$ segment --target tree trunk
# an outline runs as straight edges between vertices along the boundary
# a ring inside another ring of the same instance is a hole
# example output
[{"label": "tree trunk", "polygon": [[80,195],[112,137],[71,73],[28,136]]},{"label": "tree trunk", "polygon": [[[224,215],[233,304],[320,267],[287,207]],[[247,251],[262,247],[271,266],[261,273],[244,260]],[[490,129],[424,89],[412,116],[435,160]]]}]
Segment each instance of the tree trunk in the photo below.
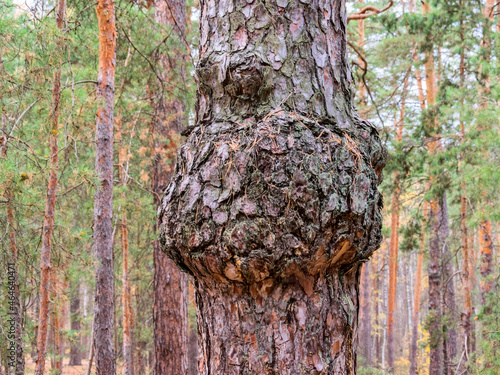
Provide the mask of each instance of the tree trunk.
[{"label": "tree trunk", "polygon": [[71,331],[75,332],[73,339],[71,343],[70,352],[69,366],[81,366],[82,362],[82,355],[80,347],[81,345],[81,315],[82,313],[80,309],[80,284],[77,280],[75,283],[74,289],[71,295],[70,304],[70,311]]},{"label": "tree trunk", "polygon": [[52,290],[51,294],[52,306],[51,311],[53,324],[54,334],[54,363],[53,367],[54,373],[58,375],[62,374],[63,366],[63,356],[61,331],[62,327],[61,316],[62,308],[60,299],[61,297],[61,282],[56,270],[56,272],[53,271],[51,274],[52,278]]},{"label": "tree trunk", "polygon": [[5,191],[6,193],[7,205],[7,218],[9,238],[9,242],[12,259],[12,263],[8,264],[9,272],[9,280],[12,275],[13,291],[14,300],[12,305],[9,305],[9,313],[13,313],[15,321],[15,342],[16,346],[15,365],[15,374],[20,375],[24,374],[25,362],[24,356],[23,339],[22,341],[23,332],[22,327],[23,327],[21,306],[20,301],[19,281],[18,272],[18,254],[15,229],[15,218],[13,208],[14,195],[11,185]]},{"label": "tree trunk", "polygon": [[[464,335],[464,342],[463,349],[465,353],[464,360],[464,364],[457,370],[462,371],[468,368],[467,362],[472,352],[472,304],[471,291],[472,287],[470,269],[470,250],[468,240],[467,211],[466,182],[464,175],[463,167],[464,153],[462,152],[460,156],[459,166],[462,177],[461,187],[461,204],[460,219],[461,235],[462,257],[463,261],[462,266],[462,282],[464,293],[464,309],[461,318]],[[460,88],[463,90],[465,86],[465,35],[463,31],[463,15],[461,15],[460,22],[460,38],[462,46],[460,56]],[[461,115],[460,120],[460,141],[463,145],[465,141],[465,125]],[[460,105],[464,106],[464,100],[462,97]]]},{"label": "tree trunk", "polygon": [[441,277],[440,262],[441,256],[439,236],[439,211],[439,204],[434,200],[430,202],[430,210],[429,221],[431,224],[431,237],[429,243],[429,262],[428,267],[429,289],[429,331],[430,337],[429,341],[430,349],[430,358],[429,375],[443,375],[443,336],[441,318],[442,320],[441,303]]},{"label": "tree trunk", "polygon": [[[420,246],[417,261],[416,277],[414,289],[415,289],[414,297],[413,320],[410,351],[410,375],[417,375],[417,353],[418,329],[419,323],[420,303],[422,287],[422,273],[423,263],[425,244],[425,230],[422,230],[420,242]],[[427,206],[424,202],[424,219],[427,215]]]},{"label": "tree trunk", "polygon": [[[387,333],[388,364],[389,372],[394,372],[394,366],[395,357],[394,348],[394,317],[396,300],[398,265],[399,236],[400,206],[400,171],[395,171],[393,176],[394,186],[391,208],[391,229],[389,259],[389,281],[388,304]],[[406,95],[409,82],[409,71],[405,77],[403,89],[400,117],[396,127],[396,134],[395,141],[398,143],[402,142],[402,135],[405,112]]]},{"label": "tree trunk", "polygon": [[491,279],[491,275],[493,271],[493,252],[492,233],[491,222],[488,220],[480,222],[479,229],[480,256],[481,262],[480,271],[482,279],[480,284],[481,288],[481,298],[483,307],[486,303],[486,298],[487,294],[491,291],[493,286],[493,282]]},{"label": "tree trunk", "polygon": [[[154,243],[154,304],[153,309],[154,325],[155,375],[184,374],[187,370],[187,340],[188,334],[187,311],[187,294],[188,282],[187,278],[161,250],[157,239]],[[153,141],[152,155],[154,162],[152,173],[154,206],[159,206],[160,198],[170,179],[173,171],[173,163],[180,139],[180,132],[184,126],[184,106],[180,100],[165,98],[162,93],[158,93],[157,99],[153,104],[155,111],[152,127]],[[172,26],[181,40],[185,37],[186,20],[185,9],[185,0],[156,0],[155,18],[159,24]],[[162,77],[165,81],[172,80],[172,76],[180,76],[179,81],[183,81],[185,72],[185,56],[181,52],[175,59],[164,56],[159,57],[164,70]],[[156,234],[157,224],[154,229]]]},{"label": "tree trunk", "polygon": [[[123,341],[124,375],[133,375],[134,371],[133,364],[132,335],[132,331],[133,311],[131,299],[131,288],[129,274],[129,249],[128,228],[126,203],[126,195],[124,190],[121,194],[121,199],[124,206],[121,215],[121,224],[120,228],[122,249],[122,284],[123,326]],[[117,140],[119,143],[119,176],[121,185],[126,188],[128,179],[128,155],[129,151],[125,144],[123,133],[121,126],[121,118],[117,116],[116,123]]]},{"label": "tree trunk", "polygon": [[365,358],[365,366],[373,366],[372,355],[372,343],[371,320],[371,305],[372,299],[370,294],[371,284],[371,276],[369,263],[366,263],[363,267],[361,273],[360,298],[360,321],[361,319],[360,328],[360,347]]},{"label": "tree trunk", "polygon": [[440,244],[442,251],[442,271],[443,275],[442,279],[443,285],[443,312],[446,318],[444,322],[446,326],[444,339],[445,351],[445,364],[448,375],[453,375],[455,372],[455,366],[453,365],[457,360],[457,334],[455,326],[457,320],[456,311],[454,279],[455,275],[452,256],[448,246],[449,228],[448,208],[445,191],[441,197],[440,222]]},{"label": "tree trunk", "polygon": [[199,64],[197,68],[198,89],[196,124],[178,155],[176,168],[159,209],[161,247],[179,267],[193,275],[195,281],[200,352],[199,374],[312,374],[355,374],[360,265],[380,246],[381,200],[377,188],[385,159],[385,152],[374,127],[354,112],[351,93],[351,75],[347,64],[345,0],[305,4],[278,0],[265,3],[238,4],[201,1]]},{"label": "tree trunk", "polygon": [[94,313],[93,335],[97,375],[112,375],[116,374],[115,353],[113,340],[114,322],[114,276],[112,220],[113,182],[113,127],[115,63],[116,39],[114,0],[98,0],[96,10],[99,29],[99,63],[97,93],[97,103],[98,101],[96,132],[96,161],[95,168],[99,184],[95,193],[94,224],[94,249],[96,260],[96,287]]},{"label": "tree trunk", "polygon": [[[42,237],[41,262],[40,297],[40,306],[37,341],[37,359],[35,375],[43,375],[45,370],[45,365],[47,346],[47,333],[49,306],[49,302],[51,265],[51,258],[52,236],[53,232],[58,179],[58,136],[59,114],[61,83],[61,70],[59,66],[53,74],[52,100],[51,131],[49,138],[50,157],[49,166],[49,175]],[[62,30],[64,26],[64,20],[66,8],[65,0],[57,0],[56,24],[58,29]]]}]

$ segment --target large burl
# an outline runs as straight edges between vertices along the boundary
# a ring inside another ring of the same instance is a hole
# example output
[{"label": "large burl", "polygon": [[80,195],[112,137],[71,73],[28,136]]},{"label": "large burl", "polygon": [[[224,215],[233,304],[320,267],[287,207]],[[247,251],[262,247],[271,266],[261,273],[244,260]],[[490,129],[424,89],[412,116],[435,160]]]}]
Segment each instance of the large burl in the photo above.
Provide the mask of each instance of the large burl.
[{"label": "large burl", "polygon": [[198,91],[196,123],[178,154],[176,169],[159,208],[162,248],[179,267],[193,276],[195,286],[200,349],[199,374],[350,374],[355,373],[359,277],[360,267],[379,246],[381,239],[381,196],[377,190],[385,160],[385,152],[375,128],[358,116],[352,104],[351,83],[346,54],[346,20],[344,0],[306,1],[271,0],[266,2],[206,0],[201,2],[200,60],[197,66]]}]

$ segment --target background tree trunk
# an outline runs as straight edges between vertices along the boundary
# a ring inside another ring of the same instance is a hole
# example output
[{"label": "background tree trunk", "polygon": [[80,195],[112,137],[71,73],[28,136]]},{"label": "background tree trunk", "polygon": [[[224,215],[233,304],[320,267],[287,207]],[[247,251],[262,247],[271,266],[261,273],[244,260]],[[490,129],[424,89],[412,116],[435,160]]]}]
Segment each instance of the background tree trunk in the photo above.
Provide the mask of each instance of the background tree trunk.
[{"label": "background tree trunk", "polygon": [[381,240],[380,198],[377,187],[386,156],[375,128],[356,114],[352,104],[350,71],[347,64],[345,0],[307,4],[277,0],[266,3],[232,4],[220,1],[201,3],[199,63],[196,72],[198,82],[197,119],[186,143],[179,151],[176,168],[159,210],[161,247],[177,265],[194,276],[200,345],[199,374],[301,373],[316,374],[339,373],[352,375],[355,371],[360,266],[378,247]]},{"label": "background tree trunk", "polygon": [[96,290],[95,294],[93,335],[97,375],[112,375],[116,374],[115,354],[113,338],[114,326],[114,275],[113,252],[112,217],[113,185],[113,129],[114,93],[116,37],[114,0],[99,0],[96,8],[99,30],[99,64],[97,92],[98,107],[97,112],[96,139],[96,161],[95,168],[99,184],[96,189],[95,196],[94,219],[94,248],[96,260]]},{"label": "background tree trunk", "polygon": [[[154,321],[155,375],[181,374],[187,372],[187,346],[188,328],[187,319],[188,279],[161,250],[157,239],[154,243],[154,304],[153,311]],[[169,99],[165,97],[163,92],[157,92],[153,104],[155,112],[151,132],[153,136],[153,143],[152,156],[154,161],[152,172],[152,185],[154,206],[158,206],[162,195],[172,175],[175,155],[180,141],[180,133],[184,126],[185,119],[183,103],[178,99]],[[184,41],[186,25],[185,0],[156,0],[155,5],[155,19],[162,25],[167,25],[173,28],[181,40]],[[175,77],[179,77],[178,84],[182,83],[185,72],[186,57],[181,52],[175,58],[167,56],[158,56],[164,70],[161,75],[164,82],[176,82]],[[156,224],[153,231],[157,231]]]},{"label": "background tree trunk", "polygon": [[16,231],[14,211],[13,208],[14,194],[12,190],[12,183],[5,191],[7,202],[6,201],[7,213],[7,218],[9,238],[9,242],[13,266],[14,272],[14,306],[15,332],[16,354],[16,365],[15,374],[18,375],[24,374],[25,364],[23,342],[22,338],[23,332],[23,320],[20,299],[18,268],[18,253],[16,239]]},{"label": "background tree trunk", "polygon": [[[51,253],[55,211],[55,206],[57,194],[58,174],[59,161],[58,152],[58,139],[59,117],[61,89],[61,69],[60,67],[55,70],[53,77],[52,98],[51,131],[49,138],[50,157],[49,166],[49,173],[42,238],[42,246],[40,259],[41,265],[40,294],[40,307],[37,340],[37,359],[35,375],[43,375],[45,370],[45,364],[47,347],[47,332],[49,308],[49,295],[51,287],[50,281],[51,267]],[[64,26],[64,22],[66,7],[65,0],[58,0],[57,4],[56,19],[56,25],[58,29],[62,30]]]},{"label": "background tree trunk", "polygon": [[81,366],[82,362],[81,341],[81,322],[82,312],[80,306],[80,283],[77,281],[73,287],[73,291],[71,295],[70,304],[70,311],[71,331],[75,332],[72,343],[71,342],[70,353],[69,366]]}]

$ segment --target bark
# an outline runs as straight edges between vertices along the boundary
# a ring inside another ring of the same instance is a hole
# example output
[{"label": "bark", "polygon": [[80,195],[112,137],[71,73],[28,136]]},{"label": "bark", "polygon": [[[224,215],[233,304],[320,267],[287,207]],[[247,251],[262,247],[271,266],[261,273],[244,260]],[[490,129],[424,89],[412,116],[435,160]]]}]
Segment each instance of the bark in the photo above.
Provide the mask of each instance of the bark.
[{"label": "bark", "polygon": [[448,207],[446,197],[446,193],[442,194],[440,208],[440,244],[442,251],[442,271],[443,275],[442,279],[443,285],[443,312],[446,319],[444,320],[445,328],[444,344],[445,346],[445,366],[449,375],[453,375],[456,369],[454,365],[458,359],[456,358],[458,353],[457,335],[455,323],[457,321],[456,310],[454,280],[455,275],[452,256],[448,246],[449,230],[449,226]]},{"label": "bark", "polygon": [[[387,333],[388,363],[389,371],[393,373],[394,369],[395,354],[394,351],[394,317],[396,300],[398,265],[399,234],[400,208],[400,175],[399,171],[395,171],[393,176],[394,186],[391,208],[391,230],[389,254],[389,281],[388,304]],[[395,141],[398,143],[402,142],[402,135],[405,112],[406,95],[409,81],[409,74],[407,74],[404,81],[401,109],[399,121],[396,125],[396,134]]]},{"label": "bark", "polygon": [[479,226],[480,262],[481,260],[480,273],[482,278],[480,283],[482,306],[486,305],[486,298],[488,294],[493,288],[493,281],[491,277],[493,270],[493,254],[492,231],[491,222],[488,220],[481,222]]},{"label": "bark", "polygon": [[191,129],[186,144],[178,151],[177,166],[159,209],[161,249],[195,280],[200,352],[199,374],[282,374],[303,373],[312,374],[355,373],[360,266],[379,246],[381,239],[381,199],[377,189],[385,159],[385,152],[375,128],[359,116],[353,108],[350,71],[347,64],[345,1],[301,3],[277,0],[266,3],[234,4],[218,1],[201,3],[199,63],[196,70],[198,89],[195,126]]},{"label": "bark", "polygon": [[[122,284],[123,326],[123,341],[124,375],[133,375],[134,371],[133,364],[132,335],[133,309],[131,299],[131,288],[129,274],[129,247],[128,230],[127,211],[125,206],[123,209],[120,228],[122,251]],[[121,127],[121,118],[118,117],[116,123],[117,142],[119,140],[119,174],[120,182],[123,187],[127,187],[128,177],[128,149],[125,145],[123,134]],[[126,202],[126,195],[124,190],[121,194],[122,202]]]},{"label": "bark", "polygon": [[95,195],[94,218],[94,249],[96,260],[96,290],[95,294],[93,335],[97,375],[112,375],[116,374],[115,353],[113,340],[114,322],[114,276],[112,220],[113,182],[113,122],[116,39],[114,0],[99,0],[96,9],[99,31],[99,61],[97,95],[98,106],[96,120],[96,160],[95,169],[99,183]]},{"label": "bark", "polygon": [[443,336],[441,320],[442,319],[441,302],[441,277],[440,262],[441,256],[439,236],[435,234],[439,232],[439,222],[438,218],[439,212],[439,204],[434,200],[430,202],[430,214],[429,220],[431,224],[431,237],[429,243],[429,262],[428,267],[429,289],[429,331],[430,337],[429,341],[430,347],[430,358],[429,375],[441,375],[443,372]]},{"label": "bark", "polygon": [[61,331],[62,327],[61,316],[62,307],[60,302],[61,288],[61,282],[59,277],[56,272],[51,272],[52,280],[52,287],[51,300],[54,302],[51,309],[54,333],[54,356],[53,369],[55,374],[62,374],[63,366],[63,356]]},{"label": "bark", "polygon": [[7,220],[8,226],[9,242],[12,260],[14,283],[14,288],[13,292],[14,300],[12,305],[9,305],[9,313],[13,313],[15,321],[15,342],[16,346],[15,363],[15,374],[18,375],[24,374],[25,363],[24,356],[24,351],[22,338],[23,332],[22,309],[21,311],[18,269],[18,254],[15,229],[15,219],[13,205],[14,194],[10,185],[6,190],[7,210]]},{"label": "bark", "polygon": [[[161,375],[186,373],[188,364],[187,349],[188,326],[187,319],[187,294],[188,282],[187,278],[161,250],[157,239],[154,243],[154,305],[153,309],[154,325],[154,359],[155,374]],[[154,201],[155,206],[160,205],[160,198],[170,179],[173,171],[173,160],[180,142],[180,132],[184,125],[184,107],[181,101],[177,99],[171,100],[158,93],[156,100],[153,104],[155,114],[152,126],[153,144],[152,156],[154,160],[152,174]],[[185,0],[162,0],[156,1],[155,18],[161,24],[173,27],[180,39],[184,38],[186,25]],[[162,77],[166,82],[174,76],[178,76],[181,82],[184,78],[186,61],[183,53],[179,53],[175,59],[164,56],[159,57],[164,70]],[[156,234],[157,224],[154,229]]]},{"label": "bark", "polygon": [[72,291],[70,302],[70,311],[71,331],[75,332],[73,340],[70,347],[70,353],[69,366],[81,366],[82,362],[82,353],[80,348],[81,342],[81,319],[80,298],[80,283],[76,281],[73,292]]},{"label": "bark", "polygon": [[[471,291],[472,287],[470,269],[471,262],[470,259],[470,251],[468,239],[467,212],[466,182],[464,175],[463,168],[464,152],[461,152],[459,164],[462,177],[461,188],[461,204],[460,219],[461,235],[462,257],[463,261],[462,266],[462,281],[464,293],[464,309],[461,318],[464,335],[464,345],[463,349],[465,353],[464,365],[458,371],[462,371],[467,368],[467,362],[472,352],[472,304]],[[465,86],[465,53],[462,47],[460,55],[460,88],[463,90]],[[465,125],[461,116],[460,121],[460,142],[463,144],[465,140]],[[465,36],[463,30],[463,20],[461,17],[460,22],[460,37],[462,45],[464,48]],[[464,101],[462,97],[461,102],[463,107]]]},{"label": "bark", "polygon": [[[52,238],[53,232],[58,179],[58,133],[60,102],[61,80],[61,70],[59,66],[53,74],[52,101],[51,126],[51,132],[49,136],[49,147],[50,151],[49,164],[49,175],[45,208],[45,215],[42,234],[41,265],[40,294],[40,306],[37,341],[37,359],[35,371],[35,375],[43,375],[45,370],[45,365],[47,346],[47,331],[49,307],[49,292],[51,287],[50,283]],[[56,21],[56,25],[58,29],[62,30],[64,26],[64,20],[66,8],[65,0],[58,0],[57,4]]]},{"label": "bark", "polygon": [[[417,261],[416,277],[415,284],[413,316],[412,321],[413,321],[412,330],[410,352],[410,369],[409,371],[410,375],[417,375],[417,350],[419,318],[420,312],[420,307],[422,287],[422,273],[423,263],[425,244],[425,231],[423,230],[421,234],[420,245]],[[424,217],[428,216],[427,215],[427,210],[424,206]]]}]

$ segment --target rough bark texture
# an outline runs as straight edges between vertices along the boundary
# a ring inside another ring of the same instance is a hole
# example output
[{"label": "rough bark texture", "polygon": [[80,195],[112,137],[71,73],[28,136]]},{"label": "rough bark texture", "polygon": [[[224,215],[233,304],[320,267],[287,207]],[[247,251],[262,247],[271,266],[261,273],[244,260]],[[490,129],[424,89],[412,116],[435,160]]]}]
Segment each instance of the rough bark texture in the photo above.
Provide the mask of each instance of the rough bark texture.
[{"label": "rough bark texture", "polygon": [[200,60],[196,72],[198,82],[197,119],[186,143],[179,151],[176,168],[159,210],[161,248],[183,269],[194,276],[201,352],[199,374],[351,374],[355,372],[358,305],[359,266],[379,247],[381,239],[381,197],[377,190],[386,155],[374,127],[359,117],[353,108],[346,52],[346,24],[345,1],[311,1],[307,3],[283,0],[235,4],[215,0],[201,2]]},{"label": "rough bark texture", "polygon": [[[188,361],[187,352],[188,322],[187,324],[188,279],[161,250],[158,241],[154,242],[154,306],[153,310],[154,322],[154,366],[156,375],[186,374]],[[161,197],[172,175],[174,166],[173,162],[180,142],[180,133],[185,124],[184,107],[180,100],[167,100],[161,93],[157,93],[156,98],[153,104],[155,111],[151,132],[154,136],[152,153],[154,160],[152,175],[152,189],[154,193],[154,206],[159,206]],[[155,5],[155,18],[160,24],[172,26],[179,37],[184,38],[186,25],[185,0],[156,0]],[[181,54],[175,58],[160,55],[159,59],[164,70],[162,76],[165,82],[173,81],[172,76],[176,75],[182,78],[185,70],[185,57]]]},{"label": "rough bark texture", "polygon": [[[40,258],[41,264],[40,293],[40,308],[38,325],[37,344],[37,359],[35,371],[35,375],[43,375],[45,370],[45,364],[47,348],[47,334],[49,307],[49,299],[50,287],[52,234],[54,225],[55,207],[57,192],[59,159],[58,156],[58,135],[61,76],[61,69],[57,68],[53,75],[52,100],[51,125],[51,132],[49,138],[50,159],[49,164],[49,173],[42,238],[42,245]],[[57,28],[61,30],[64,25],[64,21],[66,5],[65,0],[58,0],[57,4],[56,21]]]},{"label": "rough bark texture", "polygon": [[71,295],[70,304],[70,311],[71,331],[76,332],[72,342],[71,341],[70,351],[69,366],[81,366],[82,362],[82,353],[80,348],[81,344],[81,320],[82,312],[80,309],[80,286],[79,282],[77,282]]},{"label": "rough bark texture", "polygon": [[13,293],[14,299],[13,303],[9,309],[9,313],[13,314],[15,321],[15,341],[16,345],[15,374],[20,375],[24,374],[25,364],[23,343],[22,339],[23,329],[22,313],[20,301],[19,281],[18,272],[18,254],[15,229],[15,219],[13,207],[13,201],[14,195],[10,186],[6,190],[7,206],[7,217],[9,238],[9,242],[14,272],[14,288]]},{"label": "rough bark texture", "polygon": [[113,137],[115,60],[116,40],[114,0],[99,0],[96,8],[99,30],[99,63],[97,93],[97,103],[98,101],[96,132],[96,174],[100,184],[96,189],[94,215],[94,249],[96,260],[96,290],[95,294],[93,335],[97,375],[112,375],[116,374],[115,361],[115,354],[113,338],[114,324],[114,277],[112,223],[113,178]]}]

